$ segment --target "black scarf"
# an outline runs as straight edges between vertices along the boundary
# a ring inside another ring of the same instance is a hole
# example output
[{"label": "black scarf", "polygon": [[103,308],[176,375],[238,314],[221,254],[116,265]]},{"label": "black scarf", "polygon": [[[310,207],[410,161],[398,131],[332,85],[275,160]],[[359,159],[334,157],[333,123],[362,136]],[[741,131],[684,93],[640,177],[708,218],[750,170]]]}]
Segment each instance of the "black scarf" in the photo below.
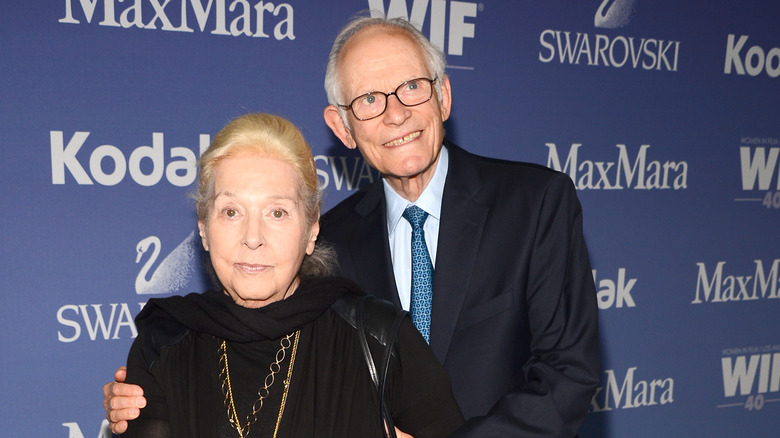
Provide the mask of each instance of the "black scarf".
[{"label": "black scarf", "polygon": [[146,324],[159,319],[174,321],[194,331],[210,334],[234,342],[248,342],[279,338],[300,328],[316,319],[337,300],[345,294],[363,294],[355,283],[347,279],[336,277],[323,277],[303,280],[293,294],[287,298],[256,309],[245,308],[234,303],[231,297],[220,291],[209,290],[201,294],[194,293],[183,296],[175,296],[159,299],[150,299],[136,318],[136,325],[140,330]]}]

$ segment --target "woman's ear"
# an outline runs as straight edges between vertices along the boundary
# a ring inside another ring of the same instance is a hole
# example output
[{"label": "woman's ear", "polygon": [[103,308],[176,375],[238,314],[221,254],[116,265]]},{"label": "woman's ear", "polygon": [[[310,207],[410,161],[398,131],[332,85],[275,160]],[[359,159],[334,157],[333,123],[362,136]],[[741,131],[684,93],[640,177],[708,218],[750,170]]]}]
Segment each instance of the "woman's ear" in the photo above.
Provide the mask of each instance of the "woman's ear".
[{"label": "woman's ear", "polygon": [[209,251],[208,245],[207,232],[207,227],[204,221],[198,221],[199,235],[200,235],[202,244],[205,251]]},{"label": "woman's ear", "polygon": [[319,219],[311,225],[309,239],[307,243],[306,250],[306,255],[312,255],[314,251],[316,245],[316,241],[320,230]]}]

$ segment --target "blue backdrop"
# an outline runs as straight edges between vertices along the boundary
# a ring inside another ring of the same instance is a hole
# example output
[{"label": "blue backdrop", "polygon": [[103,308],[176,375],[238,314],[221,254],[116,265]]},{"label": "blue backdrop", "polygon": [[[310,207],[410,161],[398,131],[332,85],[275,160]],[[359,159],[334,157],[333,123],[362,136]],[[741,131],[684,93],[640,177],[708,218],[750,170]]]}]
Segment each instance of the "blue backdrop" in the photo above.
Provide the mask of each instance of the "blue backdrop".
[{"label": "blue backdrop", "polygon": [[227,120],[247,112],[271,112],[286,116],[300,127],[314,150],[328,208],[377,177],[359,156],[349,153],[328,130],[320,114],[327,101],[322,85],[329,46],[339,27],[358,11],[373,8],[411,17],[447,54],[455,108],[446,126],[448,138],[479,154],[540,163],[569,173],[579,190],[600,305],[603,373],[582,437],[771,437],[780,431],[780,339],[778,318],[780,278],[780,109],[780,5],[777,1],[567,0],[530,1],[348,0],[338,2],[237,0],[61,0],[40,2],[5,2],[0,8],[0,137],[2,141],[2,286],[0,318],[0,392],[4,400],[0,421],[2,436],[105,437],[101,386],[124,360],[136,332],[132,319],[150,295],[202,291],[208,284],[201,273],[194,210],[186,195],[193,189],[195,158]]}]

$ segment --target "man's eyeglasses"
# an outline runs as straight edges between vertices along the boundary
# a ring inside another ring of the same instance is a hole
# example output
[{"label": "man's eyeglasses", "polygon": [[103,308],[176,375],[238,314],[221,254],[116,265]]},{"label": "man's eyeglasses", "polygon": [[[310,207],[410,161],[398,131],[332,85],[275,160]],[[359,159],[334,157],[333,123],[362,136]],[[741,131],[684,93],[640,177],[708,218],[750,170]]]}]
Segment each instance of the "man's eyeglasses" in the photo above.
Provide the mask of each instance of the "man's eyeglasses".
[{"label": "man's eyeglasses", "polygon": [[339,104],[338,106],[345,109],[350,109],[358,120],[363,121],[369,120],[378,117],[386,111],[388,97],[394,94],[402,105],[409,107],[419,105],[429,101],[432,96],[432,84],[437,80],[437,76],[432,79],[422,77],[407,81],[398,86],[392,93],[386,93],[379,91],[373,91],[359,96],[352,100],[349,105],[343,105]]}]

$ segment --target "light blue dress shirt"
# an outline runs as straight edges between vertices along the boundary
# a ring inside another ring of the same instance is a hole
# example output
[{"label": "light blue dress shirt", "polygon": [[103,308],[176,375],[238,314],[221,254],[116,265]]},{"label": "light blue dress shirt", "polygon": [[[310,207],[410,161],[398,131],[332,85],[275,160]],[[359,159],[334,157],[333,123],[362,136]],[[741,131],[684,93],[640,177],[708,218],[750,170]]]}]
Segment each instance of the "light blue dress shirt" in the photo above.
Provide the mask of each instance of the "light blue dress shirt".
[{"label": "light blue dress shirt", "polygon": [[412,203],[402,197],[383,179],[383,184],[387,209],[388,236],[394,275],[401,305],[404,310],[409,310],[411,291],[411,240],[412,228],[408,221],[403,219],[402,215],[407,206],[415,204],[429,214],[423,228],[427,247],[435,270],[436,256],[441,214],[441,208],[444,186],[448,169],[448,150],[443,146],[432,178],[416,202]]}]

